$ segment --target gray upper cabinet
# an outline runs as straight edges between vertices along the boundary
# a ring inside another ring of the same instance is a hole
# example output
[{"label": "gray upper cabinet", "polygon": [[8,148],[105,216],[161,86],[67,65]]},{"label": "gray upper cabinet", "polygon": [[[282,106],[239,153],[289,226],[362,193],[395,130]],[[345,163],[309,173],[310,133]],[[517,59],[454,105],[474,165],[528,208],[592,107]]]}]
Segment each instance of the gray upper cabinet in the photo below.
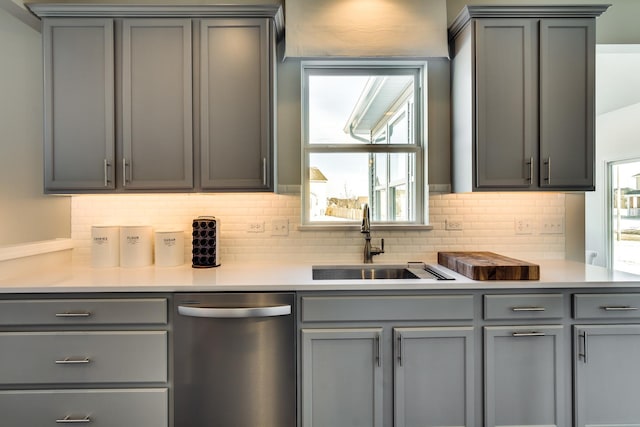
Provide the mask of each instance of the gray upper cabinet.
[{"label": "gray upper cabinet", "polygon": [[115,188],[114,67],[114,23],[112,19],[46,19],[43,24],[44,78],[44,153],[44,186],[46,191],[51,192],[70,190],[107,190]]},{"label": "gray upper cabinet", "polygon": [[536,190],[594,190],[594,152],[595,20],[608,6],[588,5],[584,6],[467,6],[450,27],[452,58],[452,145],[453,165],[452,185],[455,192],[509,190],[523,191]]},{"label": "gray upper cabinet", "polygon": [[273,31],[268,19],[218,19],[202,20],[200,26],[200,111],[201,187],[206,190],[268,190],[273,188],[272,131],[273,109],[271,105],[273,73]]},{"label": "gray upper cabinet", "polygon": [[122,187],[126,189],[189,189],[193,187],[192,122],[192,76],[191,19],[146,19],[125,19],[122,24],[122,157],[120,165]]},{"label": "gray upper cabinet", "polygon": [[276,40],[283,28],[281,5],[240,5],[162,6],[37,4],[29,6],[43,21],[45,88],[45,190],[54,193],[117,191],[271,191],[275,188],[275,113],[274,100]]}]

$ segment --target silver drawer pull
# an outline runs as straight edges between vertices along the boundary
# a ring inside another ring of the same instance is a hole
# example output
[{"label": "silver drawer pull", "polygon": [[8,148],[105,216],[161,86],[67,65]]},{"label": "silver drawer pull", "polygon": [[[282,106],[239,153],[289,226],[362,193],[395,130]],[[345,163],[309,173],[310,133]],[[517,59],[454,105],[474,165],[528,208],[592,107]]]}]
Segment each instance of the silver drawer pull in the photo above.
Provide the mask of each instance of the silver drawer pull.
[{"label": "silver drawer pull", "polygon": [[606,311],[635,311],[639,309],[637,307],[627,306],[603,306],[600,308]]},{"label": "silver drawer pull", "polygon": [[87,415],[82,418],[74,418],[70,415],[68,415],[61,419],[56,419],[56,423],[91,423],[92,421],[89,415]]},{"label": "silver drawer pull", "polygon": [[533,331],[531,332],[513,332],[512,335],[514,337],[531,337],[543,336],[547,335],[543,332],[537,332]]},{"label": "silver drawer pull", "polygon": [[91,312],[64,312],[62,313],[56,313],[55,316],[58,317],[71,317],[69,318],[89,317],[91,316]]},{"label": "silver drawer pull", "polygon": [[80,357],[73,358],[75,357],[67,357],[63,359],[58,359],[54,362],[57,364],[86,364],[91,363],[91,361],[89,357],[79,358]]},{"label": "silver drawer pull", "polygon": [[517,312],[539,312],[544,311],[547,309],[544,307],[512,307],[512,311]]}]

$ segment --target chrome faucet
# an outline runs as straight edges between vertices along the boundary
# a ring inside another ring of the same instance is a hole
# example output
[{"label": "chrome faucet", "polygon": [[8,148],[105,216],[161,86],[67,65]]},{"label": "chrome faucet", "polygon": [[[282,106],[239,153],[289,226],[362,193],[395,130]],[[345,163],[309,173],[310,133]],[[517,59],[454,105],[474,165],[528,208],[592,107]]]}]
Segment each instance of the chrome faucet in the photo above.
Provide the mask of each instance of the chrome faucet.
[{"label": "chrome faucet", "polygon": [[362,204],[363,215],[361,229],[361,233],[365,234],[364,257],[364,263],[373,263],[373,256],[378,255],[384,253],[384,239],[381,239],[381,247],[379,248],[371,246],[370,223],[370,210],[368,204]]}]

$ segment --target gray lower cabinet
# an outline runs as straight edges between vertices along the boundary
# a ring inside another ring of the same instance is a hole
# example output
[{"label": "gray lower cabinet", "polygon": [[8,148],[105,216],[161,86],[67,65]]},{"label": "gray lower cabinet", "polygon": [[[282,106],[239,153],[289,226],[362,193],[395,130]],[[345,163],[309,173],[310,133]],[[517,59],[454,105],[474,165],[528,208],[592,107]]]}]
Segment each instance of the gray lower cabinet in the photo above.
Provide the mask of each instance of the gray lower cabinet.
[{"label": "gray lower cabinet", "polygon": [[81,390],[77,389],[65,390],[28,390],[0,391],[0,412],[2,419],[0,423],[3,427],[53,427],[68,424],[102,427],[168,427],[168,391],[165,387],[158,389],[95,389]]},{"label": "gray lower cabinet", "polygon": [[43,427],[64,424],[89,424],[102,427],[140,426],[145,427],[169,427],[169,372],[168,365],[169,349],[167,299],[162,297],[80,298],[66,295],[62,298],[28,299],[3,298],[0,305],[0,424],[4,427]]},{"label": "gray lower cabinet", "polygon": [[500,326],[484,328],[485,402],[485,426],[564,426],[566,422],[565,404],[564,368],[565,364],[563,348],[563,326],[558,325],[528,326]]},{"label": "gray lower cabinet", "polygon": [[201,185],[203,190],[268,190],[273,188],[273,171],[272,134],[274,109],[272,105],[273,93],[272,84],[275,72],[273,56],[274,43],[272,25],[268,19],[209,19],[200,21],[200,165]]},{"label": "gray lower cabinet", "polygon": [[122,26],[122,154],[119,164],[121,185],[125,189],[189,189],[193,187],[192,94],[192,35],[190,19],[142,19],[123,19]]},{"label": "gray lower cabinet", "polygon": [[302,326],[300,343],[301,427],[389,427],[434,427],[475,426],[476,385],[474,356],[476,352],[475,328],[470,326],[474,311],[472,295],[317,295],[302,295],[300,309]]},{"label": "gray lower cabinet", "polygon": [[474,344],[472,327],[404,327],[394,329],[394,427],[420,427],[437,426],[444,427],[465,426],[470,427],[474,426]]},{"label": "gray lower cabinet", "polygon": [[332,427],[341,426],[364,427],[382,427],[383,402],[382,349],[382,328],[308,329],[304,328],[301,333],[302,365],[301,401],[302,427]]},{"label": "gray lower cabinet", "polygon": [[640,381],[640,370],[637,365],[640,358],[640,325],[580,325],[574,327],[574,355],[575,423],[576,427],[602,426],[633,427],[640,427],[640,411],[638,385]]},{"label": "gray lower cabinet", "polygon": [[590,5],[586,6],[476,6],[465,8],[450,29],[452,48],[452,122],[453,191],[530,190],[594,190],[594,173],[595,19],[609,6]]},{"label": "gray lower cabinet", "polygon": [[42,29],[44,60],[44,185],[47,192],[63,192],[67,190],[111,190],[115,188],[115,123],[114,98],[114,19],[64,19],[52,18],[44,20]]}]

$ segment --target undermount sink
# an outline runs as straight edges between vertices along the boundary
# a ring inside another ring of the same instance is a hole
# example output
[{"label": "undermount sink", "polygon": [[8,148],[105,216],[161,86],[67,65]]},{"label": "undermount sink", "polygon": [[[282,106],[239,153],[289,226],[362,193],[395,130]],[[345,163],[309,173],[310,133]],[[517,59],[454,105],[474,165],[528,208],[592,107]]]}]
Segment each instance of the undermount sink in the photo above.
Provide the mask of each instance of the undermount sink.
[{"label": "undermount sink", "polygon": [[405,279],[450,280],[456,280],[430,266],[420,263],[413,263],[405,265],[350,265],[328,266],[312,266],[312,276],[313,280],[380,280],[384,279],[389,280]]}]

